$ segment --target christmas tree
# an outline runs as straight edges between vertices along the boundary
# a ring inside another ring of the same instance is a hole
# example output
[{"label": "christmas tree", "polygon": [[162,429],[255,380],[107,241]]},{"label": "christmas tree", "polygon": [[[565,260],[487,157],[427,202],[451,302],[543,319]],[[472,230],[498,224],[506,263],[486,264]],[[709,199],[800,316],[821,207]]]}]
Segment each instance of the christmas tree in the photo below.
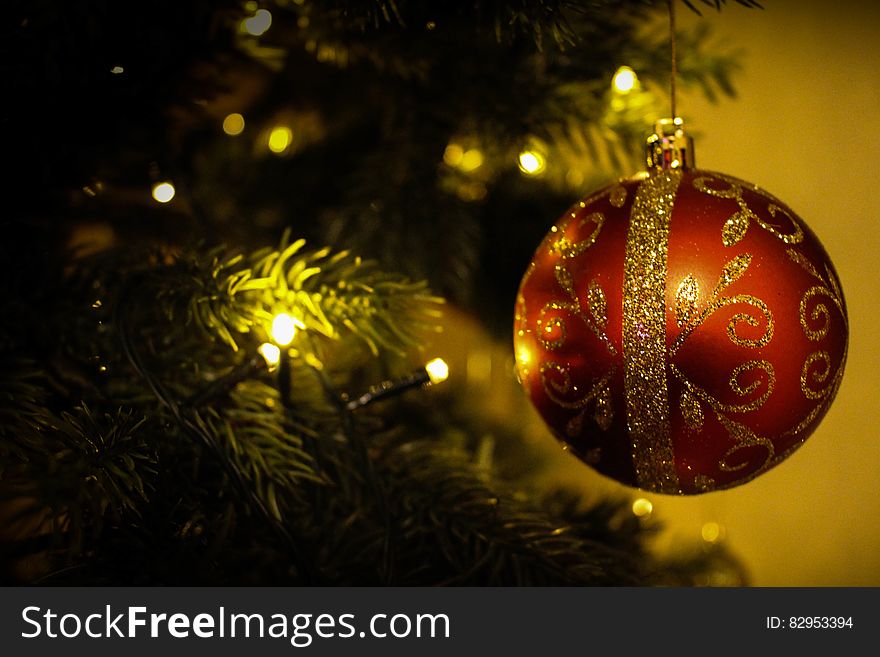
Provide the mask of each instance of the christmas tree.
[{"label": "christmas tree", "polygon": [[[2,578],[5,583],[185,585],[686,585],[745,582],[737,559],[717,546],[689,546],[661,559],[649,547],[657,525],[633,511],[632,498],[585,497],[538,477],[548,458],[528,438],[512,363],[476,347],[474,341],[509,345],[512,310],[522,269],[550,223],[587,189],[639,167],[646,127],[668,111],[669,31],[655,29],[668,5],[644,0],[552,1],[283,0],[122,3],[95,0],[83,3],[15,2],[5,10],[7,100],[3,113],[11,169],[1,248],[6,271],[0,282],[0,461]],[[679,81],[712,95],[732,94],[736,57],[704,48],[706,32],[679,32]],[[703,1],[682,10],[720,9],[723,1]],[[475,398],[475,377],[491,391]]]}]

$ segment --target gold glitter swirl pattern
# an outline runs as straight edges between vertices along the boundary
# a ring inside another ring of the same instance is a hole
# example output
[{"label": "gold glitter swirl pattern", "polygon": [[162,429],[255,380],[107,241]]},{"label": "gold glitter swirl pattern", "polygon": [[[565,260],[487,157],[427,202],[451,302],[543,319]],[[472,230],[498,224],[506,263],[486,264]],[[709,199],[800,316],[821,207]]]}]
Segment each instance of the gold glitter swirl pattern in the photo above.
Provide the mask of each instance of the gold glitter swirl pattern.
[{"label": "gold glitter swirl pattern", "polygon": [[775,452],[775,448],[772,442],[768,438],[760,436],[743,424],[733,421],[721,414],[715,413],[719,420],[737,444],[727,450],[719,463],[719,470],[727,472],[735,472],[743,469],[750,465],[748,460],[737,465],[731,465],[731,457],[744,448],[759,446],[766,449],[764,461],[757,469],[755,474],[765,471],[771,466]]},{"label": "gold glitter swirl pattern", "polygon": [[[765,360],[750,360],[736,367],[730,377],[728,383],[735,394],[742,397],[747,397],[761,388],[762,381],[766,381],[766,389],[756,398],[750,401],[737,404],[724,403],[714,397],[701,387],[691,382],[675,364],[670,364],[670,368],[674,375],[685,387],[685,391],[694,400],[686,402],[691,406],[700,399],[707,403],[716,413],[742,413],[755,411],[764,405],[774,391],[776,383],[775,370],[770,362]],[[744,387],[741,382],[741,376],[748,372],[758,372],[763,373],[763,377],[759,377]],[[688,410],[693,415],[695,411]],[[681,402],[683,409],[685,402]]]},{"label": "gold glitter swirl pattern", "polygon": [[752,259],[752,255],[748,253],[743,253],[738,255],[731,260],[723,267],[721,275],[715,289],[715,293],[718,293],[735,281],[740,278],[750,265]]},{"label": "gold glitter swirl pattern", "polygon": [[[578,215],[572,211],[563,222],[551,230],[563,234],[550,245],[550,254],[558,254],[562,259],[554,267],[556,282],[568,298],[565,302],[552,300],[543,307],[536,321],[536,337],[545,349],[552,351],[560,348],[568,337],[565,320],[558,316],[547,317],[551,311],[562,311],[575,315],[595,334],[613,358],[618,352],[607,334],[608,312],[606,295],[597,279],[591,280],[586,295],[586,311],[582,306],[573,277],[566,264],[567,261],[583,253],[595,243],[605,222],[604,214],[594,211],[580,221],[579,230],[590,223],[594,225],[592,233],[584,240],[573,242],[564,235],[571,222]],[[565,424],[565,434],[574,439],[581,433],[585,417],[592,401],[593,410],[592,417],[599,429],[607,430],[613,422],[613,407],[609,383],[616,369],[613,363],[608,373],[594,383],[586,394],[582,395],[571,381],[570,366],[547,360],[539,366],[541,383],[547,397],[560,407],[580,411]],[[611,204],[618,208],[626,202],[626,190],[622,185],[618,185],[592,198],[590,203],[609,195]],[[578,207],[583,208],[588,204],[581,200]]]},{"label": "gold glitter swirl pattern", "polygon": [[722,299],[718,307],[735,303],[742,303],[750,305],[761,311],[766,323],[766,327],[762,335],[758,338],[743,338],[737,332],[737,327],[743,322],[754,327],[760,326],[760,320],[746,313],[737,313],[730,320],[727,327],[727,333],[730,340],[738,346],[753,348],[763,347],[771,342],[774,332],[774,321],[769,307],[760,299],[751,295],[744,294]]},{"label": "gold glitter swirl pattern", "polygon": [[741,364],[735,368],[729,380],[730,387],[738,396],[747,397],[761,386],[760,380],[756,380],[744,387],[740,383],[740,377],[743,373],[752,371],[757,369],[763,371],[767,377],[768,387],[764,394],[758,399],[748,404],[735,407],[730,407],[726,410],[735,410],[741,412],[756,410],[763,405],[772,393],[776,382],[774,369],[771,363],[765,360],[752,360]]},{"label": "gold glitter swirl pattern", "polygon": [[540,365],[541,380],[545,392],[552,401],[563,408],[574,409],[582,409],[594,398],[598,395],[602,387],[606,385],[610,379],[610,374],[605,375],[598,380],[586,394],[573,400],[563,399],[563,396],[579,393],[578,387],[572,384],[569,368],[552,361],[546,361]]},{"label": "gold glitter swirl pattern", "polygon": [[[563,233],[558,239],[550,244],[550,254],[559,254],[564,259],[570,259],[578,256],[594,244],[606,220],[604,215],[599,212],[592,212],[582,219],[579,224],[580,229],[591,222],[596,226],[586,239],[574,243],[564,236],[572,220],[577,217],[577,211],[571,211],[567,217],[557,226],[550,228],[553,233]],[[622,184],[616,184],[605,191],[601,192],[578,204],[579,208],[584,208],[589,204],[593,203],[607,196],[611,205],[616,208],[621,208],[625,204],[627,196],[627,190]]]},{"label": "gold glitter swirl pattern", "polygon": [[818,271],[808,259],[800,252],[793,248],[788,248],[786,252],[790,259],[801,267],[815,278],[823,282],[824,281]]},{"label": "gold glitter swirl pattern", "polygon": [[600,321],[594,321],[584,312],[581,306],[571,273],[563,263],[556,264],[554,272],[557,282],[562,290],[566,293],[570,301],[570,308],[603,343],[611,356],[617,356],[617,351],[610,338],[605,331],[607,324],[607,303],[605,299],[605,295],[597,281],[593,280],[588,291],[588,302],[591,313],[595,319],[598,311]]},{"label": "gold glitter swirl pattern", "polygon": [[[801,374],[801,389],[805,396],[810,399],[823,399],[830,392],[831,384],[818,390],[812,389],[811,384],[815,384],[822,385],[827,381],[831,372],[831,359],[828,353],[824,351],[818,351],[810,354],[804,363]],[[815,369],[817,364],[821,365],[821,369]]]},{"label": "gold glitter swirl pattern", "polygon": [[[587,395],[574,403],[563,401],[551,388],[564,395],[578,390],[571,385],[569,369],[551,361],[541,365],[541,381],[545,392],[551,400],[564,408],[584,409],[579,414],[571,419],[566,425],[566,434],[573,439],[581,433],[587,404],[595,399],[593,419],[603,432],[609,428],[613,420],[613,410],[609,382],[616,369],[613,365],[608,373],[596,383]],[[557,282],[570,299],[567,303],[551,302],[546,306],[567,310],[577,315],[584,323],[603,343],[611,356],[616,356],[617,352],[605,330],[607,326],[607,301],[603,290],[596,279],[591,281],[587,295],[589,309],[592,319],[583,311],[575,289],[572,275],[563,263],[558,263],[554,271]],[[556,349],[563,344],[565,339],[565,325],[561,322],[562,337],[552,342]],[[554,372],[564,378],[561,385],[549,378],[548,371]],[[538,317],[539,334],[543,316]]]},{"label": "gold glitter swirl pattern", "polygon": [[570,272],[563,263],[558,263],[554,269],[554,275],[560,287],[578,307],[580,306],[575,288],[574,287],[574,281]]},{"label": "gold glitter swirl pattern", "polygon": [[699,285],[697,279],[692,275],[688,275],[679,283],[675,297],[675,313],[677,325],[681,328],[691,322],[696,315],[700,294]]},{"label": "gold glitter swirl pattern", "polygon": [[[775,226],[762,220],[748,205],[743,198],[743,188],[741,183],[732,178],[719,174],[714,174],[710,176],[702,176],[693,180],[693,187],[699,191],[715,197],[734,200],[740,209],[729,217],[722,229],[722,243],[727,247],[735,245],[744,238],[752,221],[782,241],[787,244],[796,244],[804,240],[804,233],[796,219],[783,208],[772,202],[768,204],[768,211],[775,220],[778,211],[785,214],[791,222],[792,232],[784,233]],[[710,183],[720,180],[730,185],[729,189],[717,189]],[[772,201],[771,197],[758,188],[754,187],[751,189]]]},{"label": "gold glitter swirl pattern", "polygon": [[744,312],[736,313],[728,323],[727,332],[729,339],[738,346],[756,348],[768,345],[774,335],[774,322],[772,313],[764,301],[751,295],[743,294],[732,296],[721,296],[722,292],[732,283],[743,275],[751,263],[752,255],[744,252],[726,263],[703,311],[697,315],[697,307],[699,299],[699,288],[693,275],[689,275],[679,283],[676,295],[676,316],[678,325],[682,330],[670,347],[670,356],[674,356],[693,331],[703,324],[708,317],[721,308],[733,304],[745,304],[757,309],[764,320],[765,328],[762,334],[756,338],[744,338],[737,332],[741,322],[757,328],[761,325],[761,320]]},{"label": "gold glitter swirl pattern", "polygon": [[541,345],[548,350],[556,350],[564,344],[567,337],[567,332],[565,322],[561,317],[557,316],[546,318],[547,313],[551,311],[558,311],[577,312],[577,307],[569,303],[563,303],[556,301],[550,301],[541,310],[536,321],[537,330],[536,336]]},{"label": "gold glitter swirl pattern", "polygon": [[750,220],[757,220],[757,216],[750,209],[746,208],[734,214],[729,217],[722,228],[722,243],[727,247],[733,246],[744,238],[748,229]]},{"label": "gold glitter swirl pattern", "polygon": [[[579,389],[572,383],[568,367],[559,364],[552,361],[545,361],[540,368],[540,377],[545,394],[556,404],[563,408],[582,411],[567,422],[565,429],[567,435],[571,438],[577,437],[581,432],[585,415],[591,402],[594,402],[593,418],[602,430],[608,430],[613,420],[613,408],[609,384],[611,377],[610,372],[596,381],[585,395],[578,397]],[[575,399],[564,399],[573,394],[575,394]]]},{"label": "gold glitter swirl pattern", "polygon": [[[799,305],[799,319],[805,335],[811,341],[818,342],[826,338],[831,326],[832,315],[828,306],[820,301],[809,312],[809,301],[815,297],[820,296],[830,299],[837,309],[845,327],[848,328],[848,320],[844,309],[842,292],[834,274],[825,263],[825,278],[805,255],[790,247],[787,252],[790,259],[802,268],[821,284],[807,288]],[[830,401],[836,393],[842,379],[847,350],[846,344],[840,362],[832,374],[832,363],[830,355],[824,350],[813,352],[808,356],[802,367],[800,380],[802,393],[808,398],[819,402],[807,418],[787,433],[792,435],[804,430]],[[813,386],[823,386],[828,380],[828,384],[817,389]]]},{"label": "gold glitter swirl pattern", "polygon": [[[845,348],[840,362],[829,385],[818,395],[819,402],[799,424],[782,434],[787,436],[799,434],[807,429],[823,410],[831,399],[835,396],[843,377],[843,369],[846,359],[847,349]],[[809,398],[812,390],[808,394],[809,386],[809,369],[812,365],[811,358],[816,362],[825,358],[811,354],[802,368],[801,379],[802,392]],[[814,374],[814,378],[823,374],[819,373]],[[816,380],[819,385],[823,382]]]},{"label": "gold glitter swirl pattern", "polygon": [[592,279],[588,289],[588,295],[589,309],[596,324],[603,332],[607,327],[607,302],[605,294],[602,288],[596,279]]},{"label": "gold glitter swirl pattern", "polygon": [[777,230],[773,226],[758,219],[758,222],[761,227],[775,235],[786,243],[792,244],[801,242],[804,236],[803,231],[794,216],[784,208],[773,203],[770,203],[767,208],[770,215],[775,219],[778,211],[786,216],[795,230],[789,234],[784,234]]},{"label": "gold glitter swirl pattern", "polygon": [[[838,310],[845,326],[849,325],[843,305],[843,296],[835,276],[826,263],[825,268],[827,279],[821,275],[816,267],[802,253],[790,247],[787,252],[790,259],[801,267],[822,284],[811,287],[805,293],[800,304],[800,321],[806,336],[813,341],[818,341],[824,338],[827,334],[831,317],[828,308],[820,302],[807,317],[808,300],[814,296],[823,295],[832,301]],[[823,319],[823,324],[818,330],[809,326],[809,319],[815,322]]]},{"label": "gold glitter swirl pattern", "polygon": [[[826,305],[820,302],[815,305],[810,313],[808,319],[808,303],[810,299],[818,295],[831,295],[830,291],[826,288],[821,286],[813,286],[806,291],[801,300],[799,308],[800,312],[800,322],[805,335],[810,341],[820,341],[826,337],[831,324],[831,315]],[[810,326],[810,320],[815,323],[821,321],[821,325],[817,329]]]},{"label": "gold glitter swirl pattern", "polygon": [[670,434],[669,410],[666,374],[666,317],[665,294],[670,221],[676,194],[681,181],[681,170],[669,170],[651,175],[639,185],[633,203],[626,245],[623,296],[623,345],[625,368],[624,377],[627,417],[637,483],[640,487],[659,492],[676,493],[679,489]]},{"label": "gold glitter swirl pattern", "polygon": [[842,301],[843,295],[835,275],[827,263],[825,265],[825,269],[827,277],[827,281],[834,293],[833,298],[845,320],[846,320],[846,315],[843,310],[843,303]]},{"label": "gold glitter swirl pattern", "polygon": [[576,218],[576,213],[572,212],[565,221],[559,225],[559,230],[562,234],[556,241],[551,244],[550,251],[553,254],[558,254],[565,260],[573,258],[581,254],[594,244],[605,222],[605,217],[602,213],[594,212],[581,219],[579,223],[579,228],[583,228],[586,224],[593,223],[595,227],[590,235],[585,239],[577,242],[573,242],[566,237],[565,233],[572,219]]},{"label": "gold glitter swirl pattern", "polygon": [[698,399],[685,388],[680,397],[679,405],[686,424],[689,428],[697,432],[702,431],[704,420],[704,415]]},{"label": "gold glitter swirl pattern", "polygon": [[[756,398],[738,403],[725,403],[691,381],[674,362],[670,362],[670,370],[684,388],[678,404],[685,422],[692,431],[701,432],[704,422],[702,403],[707,404],[717,419],[727,431],[734,444],[723,456],[718,465],[721,471],[734,472],[744,469],[750,464],[746,462],[735,464],[735,457],[744,447],[763,446],[766,451],[765,459],[760,467],[761,471],[769,467],[775,453],[773,442],[731,418],[727,414],[753,412],[764,406],[776,387],[775,371],[770,361],[762,360],[747,360],[735,368],[728,381],[731,390],[739,397],[748,398],[766,386]],[[700,291],[695,277],[689,274],[677,286],[675,310],[677,322],[682,330],[669,348],[670,359],[674,357],[690,335],[714,313],[723,307],[735,304],[745,304],[760,311],[756,316],[742,311],[734,314],[727,324],[727,337],[737,346],[754,349],[767,345],[773,339],[774,323],[772,312],[763,300],[748,294],[723,296],[725,289],[745,274],[754,258],[751,253],[741,253],[730,260],[723,266],[718,280],[700,313]],[[759,337],[743,337],[739,332],[741,324],[759,328],[763,323],[765,327]],[[714,490],[716,482],[707,477],[694,484],[702,491]],[[730,190],[712,191],[730,198],[736,197],[737,193]]]},{"label": "gold glitter swirl pattern", "polygon": [[[833,272],[825,265],[827,280],[820,274],[815,266],[802,254],[794,249],[788,249],[787,253],[792,261],[796,263],[822,284],[814,286],[806,291],[800,303],[800,322],[807,338],[813,341],[820,341],[826,336],[830,325],[831,317],[830,312],[826,305],[820,302],[808,314],[808,302],[812,297],[820,295],[824,296],[831,300],[837,308],[846,326],[847,320],[843,306],[842,293]],[[822,320],[822,325],[817,329],[810,326],[810,321],[815,322]]]}]

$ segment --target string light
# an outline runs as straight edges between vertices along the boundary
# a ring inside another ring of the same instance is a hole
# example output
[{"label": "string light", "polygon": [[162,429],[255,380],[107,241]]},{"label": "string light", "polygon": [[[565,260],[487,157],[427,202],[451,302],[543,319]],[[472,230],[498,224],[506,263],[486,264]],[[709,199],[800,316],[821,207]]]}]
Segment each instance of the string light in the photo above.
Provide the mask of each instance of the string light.
[{"label": "string light", "polygon": [[270,371],[277,367],[281,358],[281,349],[276,345],[268,342],[262,344],[258,349],[258,351],[265,360],[268,367],[269,367]]},{"label": "string light", "polygon": [[619,93],[625,94],[628,93],[634,89],[638,83],[638,79],[633,69],[627,66],[621,66],[613,76],[612,83],[613,88]]},{"label": "string light", "polygon": [[405,377],[395,380],[384,381],[377,385],[372,387],[365,393],[351,400],[343,397],[346,402],[346,407],[350,412],[379,400],[398,395],[408,390],[428,384],[433,385],[443,382],[448,378],[449,370],[448,366],[442,358],[435,358],[430,361],[422,368]]},{"label": "string light", "polygon": [[448,378],[449,372],[448,366],[444,360],[440,358],[434,358],[425,365],[425,370],[432,384],[437,384],[443,382]]},{"label": "string light", "polygon": [[175,189],[172,183],[167,181],[156,183],[152,188],[152,195],[153,199],[160,203],[167,203],[172,200],[175,195]]},{"label": "string light", "polygon": [[285,152],[289,147],[292,142],[293,136],[292,130],[286,126],[276,126],[271,130],[268,141],[268,147],[273,153],[280,154]]},{"label": "string light", "polygon": [[236,136],[242,133],[246,124],[243,116],[239,113],[232,113],[224,118],[222,126],[224,133],[230,136]]},{"label": "string light", "polygon": [[258,9],[254,15],[244,20],[242,24],[244,31],[253,36],[261,36],[270,28],[272,21],[272,17],[271,12],[265,9]]},{"label": "string light", "polygon": [[271,325],[270,334],[274,342],[279,346],[283,347],[291,344],[296,334],[298,328],[302,327],[302,323],[298,321],[290,315],[286,313],[280,313],[274,317]]},{"label": "string light", "polygon": [[518,157],[518,165],[520,170],[527,175],[532,176],[536,176],[543,172],[546,166],[546,161],[543,155],[537,151],[527,150],[520,153]]},{"label": "string light", "polygon": [[267,370],[271,371],[277,368],[281,353],[280,349],[276,346],[269,343],[265,343],[258,348],[258,354],[253,356],[224,375],[216,379],[206,386],[192,395],[186,402],[191,406],[197,408],[230,394],[240,382],[250,379]]}]

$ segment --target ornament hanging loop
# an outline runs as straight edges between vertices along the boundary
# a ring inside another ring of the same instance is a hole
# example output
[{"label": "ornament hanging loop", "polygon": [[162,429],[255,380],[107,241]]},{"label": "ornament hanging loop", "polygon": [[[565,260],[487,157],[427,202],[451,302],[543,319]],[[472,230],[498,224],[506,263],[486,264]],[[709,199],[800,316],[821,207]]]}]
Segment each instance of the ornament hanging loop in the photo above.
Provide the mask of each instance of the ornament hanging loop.
[{"label": "ornament hanging loop", "polygon": [[673,169],[695,169],[693,140],[685,134],[682,119],[676,115],[676,88],[677,68],[675,0],[667,0],[669,14],[671,67],[670,76],[671,118],[657,120],[654,131],[647,141],[647,166],[649,171],[659,171]]},{"label": "ornament hanging loop", "polygon": [[673,169],[695,169],[695,162],[693,142],[692,138],[685,134],[683,121],[680,117],[659,119],[655,124],[654,133],[647,139],[647,165],[649,172]]}]

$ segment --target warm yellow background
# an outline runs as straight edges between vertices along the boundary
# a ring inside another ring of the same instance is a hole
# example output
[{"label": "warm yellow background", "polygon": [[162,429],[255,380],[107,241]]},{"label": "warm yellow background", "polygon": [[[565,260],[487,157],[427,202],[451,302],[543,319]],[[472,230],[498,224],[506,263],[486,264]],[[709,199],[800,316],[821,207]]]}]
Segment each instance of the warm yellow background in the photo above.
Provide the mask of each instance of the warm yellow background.
[{"label": "warm yellow background", "polygon": [[756,586],[880,585],[880,401],[877,396],[880,365],[880,227],[877,198],[880,193],[880,6],[875,0],[843,0],[839,2],[765,0],[765,10],[747,10],[730,1],[722,12],[704,11],[702,19],[680,10],[681,22],[710,21],[718,39],[744,49],[743,70],[735,80],[739,98],[712,105],[692,95],[681,98],[679,112],[700,135],[696,148],[698,167],[726,172],[753,182],[783,199],[814,229],[837,267],[847,301],[851,335],[847,366],[839,395],[820,427],[798,452],[767,474],[739,488],[692,499],[653,498],[655,513],[671,525],[671,533],[696,534],[702,522],[711,519],[724,525],[730,546],[742,557]]}]

